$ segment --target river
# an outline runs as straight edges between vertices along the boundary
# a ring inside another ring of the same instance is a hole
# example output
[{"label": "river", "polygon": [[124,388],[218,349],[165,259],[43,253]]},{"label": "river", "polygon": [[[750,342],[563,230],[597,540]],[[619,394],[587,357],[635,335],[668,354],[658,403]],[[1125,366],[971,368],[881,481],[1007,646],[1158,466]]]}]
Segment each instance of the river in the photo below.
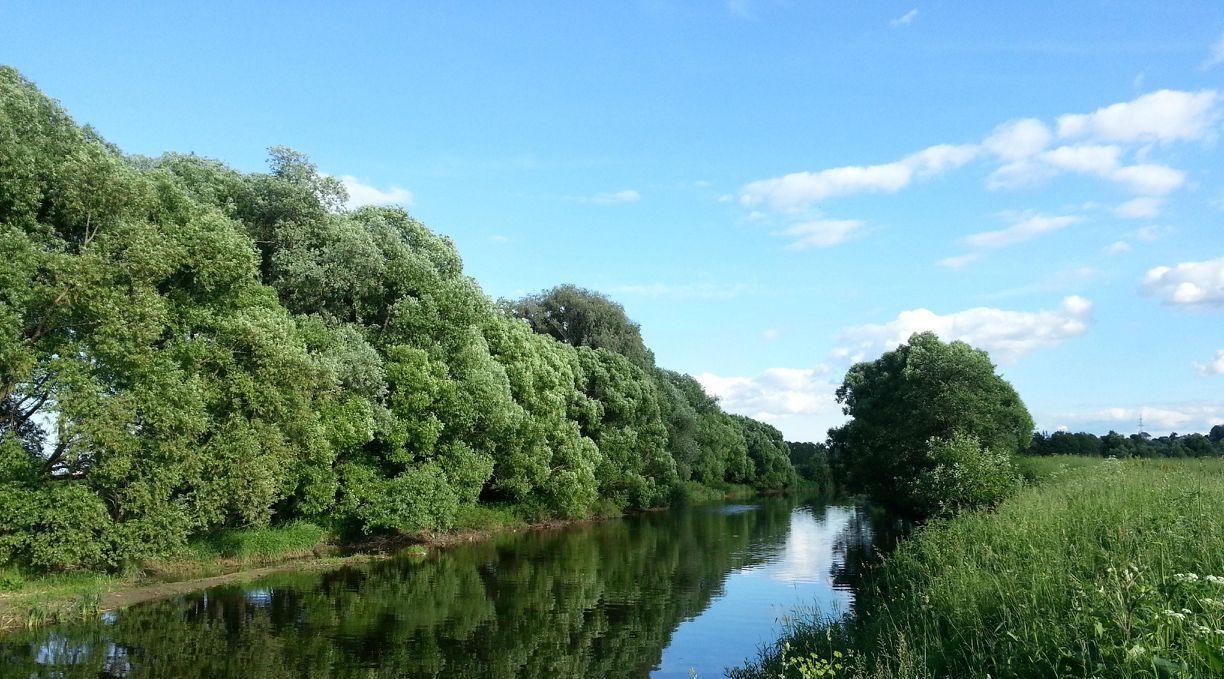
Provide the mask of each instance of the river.
[{"label": "river", "polygon": [[488,541],[440,549],[423,558],[400,557],[330,572],[283,573],[250,583],[217,587],[105,614],[97,620],[0,637],[0,674],[6,677],[484,677],[565,679],[583,677],[721,677],[725,668],[742,664],[779,636],[783,617],[801,610],[853,611],[853,588],[864,563],[874,558],[875,544],[893,540],[881,515],[859,506],[774,496],[736,504],[701,505],[578,526],[501,535]]}]

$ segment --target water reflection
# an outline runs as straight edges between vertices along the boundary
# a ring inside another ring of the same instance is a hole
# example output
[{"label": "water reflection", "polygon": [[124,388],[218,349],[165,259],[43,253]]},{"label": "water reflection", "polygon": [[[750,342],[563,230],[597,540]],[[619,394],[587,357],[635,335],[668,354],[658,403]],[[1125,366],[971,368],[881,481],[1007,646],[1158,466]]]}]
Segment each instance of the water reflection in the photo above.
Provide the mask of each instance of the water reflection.
[{"label": "water reflection", "polygon": [[281,574],[249,584],[214,588],[169,600],[139,605],[99,621],[22,634],[0,639],[0,675],[25,677],[549,677],[687,677],[691,666],[703,677],[720,676],[724,666],[739,664],[777,633],[776,622],[794,606],[851,607],[851,588],[870,553],[880,519],[860,508],[803,504],[782,497],[749,504],[691,508],[561,530],[512,535],[435,554],[422,561],[394,560],[327,573]]}]

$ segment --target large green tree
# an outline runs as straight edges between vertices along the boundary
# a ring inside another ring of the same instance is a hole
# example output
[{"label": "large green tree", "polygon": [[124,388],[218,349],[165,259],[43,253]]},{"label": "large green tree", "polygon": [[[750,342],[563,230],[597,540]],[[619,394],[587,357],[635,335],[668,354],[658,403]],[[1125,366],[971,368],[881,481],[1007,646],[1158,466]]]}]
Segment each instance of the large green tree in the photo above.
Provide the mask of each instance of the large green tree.
[{"label": "large green tree", "polygon": [[1012,455],[1028,446],[1034,422],[1015,389],[999,375],[986,352],[962,342],[943,343],[934,333],[926,332],[912,335],[906,343],[872,361],[858,363],[850,368],[836,395],[850,421],[830,432],[831,453],[850,486],[884,501],[916,509],[914,480],[938,464],[930,453],[932,440],[941,441],[969,437],[995,454]]}]

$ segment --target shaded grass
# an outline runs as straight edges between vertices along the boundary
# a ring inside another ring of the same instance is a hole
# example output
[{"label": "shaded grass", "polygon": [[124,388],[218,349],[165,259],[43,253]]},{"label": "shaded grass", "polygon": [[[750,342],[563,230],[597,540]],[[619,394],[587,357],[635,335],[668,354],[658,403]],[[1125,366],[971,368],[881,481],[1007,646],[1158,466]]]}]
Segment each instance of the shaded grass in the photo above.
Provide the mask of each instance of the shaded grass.
[{"label": "shaded grass", "polygon": [[[856,606],[857,617],[834,621],[814,617],[794,622],[789,635],[755,664],[732,672],[733,677],[803,676],[804,660],[828,661],[836,650],[844,656],[844,667],[833,674],[807,676],[868,677],[1224,677],[1224,460],[1138,460],[1099,462],[1045,474],[1045,481],[1023,489],[992,512],[974,512],[923,527],[880,566]],[[1037,471],[1053,469],[1051,461],[1042,461]]]}]

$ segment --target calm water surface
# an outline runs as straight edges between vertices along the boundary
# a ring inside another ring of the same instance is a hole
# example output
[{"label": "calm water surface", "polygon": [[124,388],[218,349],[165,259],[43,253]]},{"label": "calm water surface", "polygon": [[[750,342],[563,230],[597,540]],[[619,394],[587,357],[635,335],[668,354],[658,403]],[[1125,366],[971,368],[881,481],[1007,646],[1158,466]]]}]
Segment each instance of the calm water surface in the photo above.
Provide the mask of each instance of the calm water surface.
[{"label": "calm water surface", "polygon": [[745,504],[707,505],[558,530],[528,532],[438,552],[420,560],[401,558],[325,573],[287,573],[246,584],[217,587],[167,600],[137,605],[94,621],[0,638],[0,675],[7,677],[361,677],[690,677],[720,677],[725,667],[738,666],[779,635],[779,620],[797,609],[852,610],[853,586],[864,563],[875,557],[875,544],[893,540],[883,518],[863,508],[771,497]]}]

